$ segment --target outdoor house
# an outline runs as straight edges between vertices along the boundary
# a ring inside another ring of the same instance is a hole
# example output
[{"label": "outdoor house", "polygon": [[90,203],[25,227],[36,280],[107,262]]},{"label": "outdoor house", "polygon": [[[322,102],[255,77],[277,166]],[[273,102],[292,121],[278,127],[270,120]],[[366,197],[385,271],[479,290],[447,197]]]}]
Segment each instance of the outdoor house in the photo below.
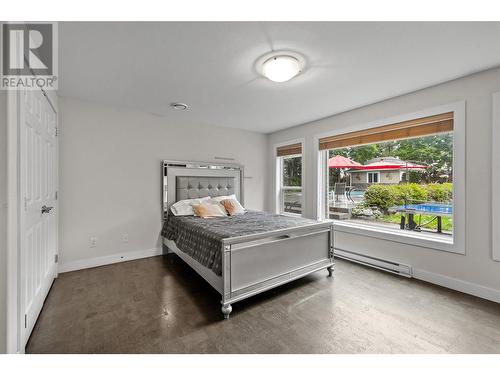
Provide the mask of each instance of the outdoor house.
[{"label": "outdoor house", "polygon": [[351,184],[356,187],[363,187],[373,183],[388,184],[396,184],[407,181],[407,177],[410,171],[425,171],[426,166],[407,161],[394,157],[378,157],[370,160],[364,165],[355,169],[351,169],[347,171],[351,176]]}]

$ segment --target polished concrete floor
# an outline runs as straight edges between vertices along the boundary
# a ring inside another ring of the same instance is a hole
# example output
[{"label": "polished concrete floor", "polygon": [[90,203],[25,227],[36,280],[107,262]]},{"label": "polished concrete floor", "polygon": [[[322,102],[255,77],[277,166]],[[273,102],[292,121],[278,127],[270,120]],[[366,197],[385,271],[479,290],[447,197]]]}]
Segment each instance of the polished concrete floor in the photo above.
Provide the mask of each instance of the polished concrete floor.
[{"label": "polished concrete floor", "polygon": [[233,312],[229,320],[221,319],[219,295],[175,255],[162,256],[62,274],[55,281],[26,349],[28,353],[485,353],[500,352],[500,305],[412,279],[406,279],[355,264],[338,260],[333,278],[328,278],[325,270],[233,305]]}]

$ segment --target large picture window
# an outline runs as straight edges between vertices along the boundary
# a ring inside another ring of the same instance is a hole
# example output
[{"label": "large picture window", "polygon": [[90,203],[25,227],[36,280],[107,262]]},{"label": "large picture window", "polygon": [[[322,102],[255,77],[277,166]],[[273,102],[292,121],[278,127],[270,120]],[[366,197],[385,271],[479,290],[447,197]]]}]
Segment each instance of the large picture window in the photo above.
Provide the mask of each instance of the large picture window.
[{"label": "large picture window", "polygon": [[345,222],[365,225],[400,233],[410,233],[414,236],[453,242],[453,220],[453,171],[454,135],[453,112],[440,114],[320,139],[320,150],[327,153],[327,168],[326,189],[327,193],[325,217]]},{"label": "large picture window", "polygon": [[300,143],[279,147],[277,149],[277,153],[279,172],[279,179],[278,183],[279,189],[279,211],[281,214],[296,215],[302,215],[303,207],[302,170],[302,144]]}]

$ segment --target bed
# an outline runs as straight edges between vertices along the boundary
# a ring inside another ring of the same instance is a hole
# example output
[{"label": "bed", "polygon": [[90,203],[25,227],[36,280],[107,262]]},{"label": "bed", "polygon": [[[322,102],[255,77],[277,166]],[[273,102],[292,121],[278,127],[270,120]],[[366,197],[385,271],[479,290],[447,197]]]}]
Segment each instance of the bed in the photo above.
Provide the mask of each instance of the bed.
[{"label": "bed", "polygon": [[162,161],[162,193],[163,225],[162,233],[163,243],[169,252],[174,252],[221,294],[222,313],[227,320],[232,312],[232,304],[236,302],[317,271],[324,269],[328,270],[328,276],[332,275],[334,265],[333,248],[333,230],[332,223],[327,221],[322,222],[294,216],[285,216],[249,210],[243,215],[207,219],[191,216],[174,216],[170,210],[171,205],[180,200],[207,197],[218,197],[234,194],[243,205],[244,201],[244,168],[236,164],[222,164],[198,162]]}]

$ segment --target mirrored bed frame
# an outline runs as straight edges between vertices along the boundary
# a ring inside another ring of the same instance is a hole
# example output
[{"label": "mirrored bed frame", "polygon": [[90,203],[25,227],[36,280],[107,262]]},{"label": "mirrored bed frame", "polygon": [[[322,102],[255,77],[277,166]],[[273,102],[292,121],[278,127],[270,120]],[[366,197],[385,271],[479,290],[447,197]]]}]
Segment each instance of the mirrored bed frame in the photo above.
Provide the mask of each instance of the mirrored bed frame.
[{"label": "mirrored bed frame", "polygon": [[[318,222],[306,225],[223,239],[221,247],[222,257],[222,276],[219,276],[179,249],[175,242],[163,237],[163,243],[169,251],[174,252],[221,294],[222,312],[227,319],[232,311],[231,304],[322,269],[327,269],[331,277],[334,265],[333,227],[331,222]],[[244,173],[242,165],[198,162],[172,161],[165,161],[161,163],[162,169],[163,220],[167,218],[171,205],[179,200],[209,196],[213,197],[234,194],[244,206]]]}]

